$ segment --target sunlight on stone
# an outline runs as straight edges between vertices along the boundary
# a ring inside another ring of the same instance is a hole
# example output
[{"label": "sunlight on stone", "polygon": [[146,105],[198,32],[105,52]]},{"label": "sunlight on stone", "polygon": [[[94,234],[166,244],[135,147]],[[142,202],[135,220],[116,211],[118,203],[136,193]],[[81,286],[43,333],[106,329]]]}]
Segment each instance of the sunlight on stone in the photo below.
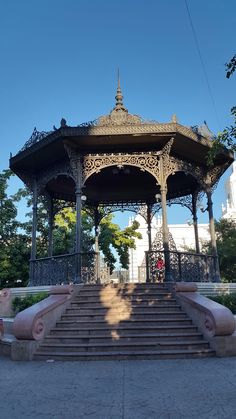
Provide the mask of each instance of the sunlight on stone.
[{"label": "sunlight on stone", "polygon": [[116,330],[112,330],[111,333],[112,340],[119,340],[120,338],[120,337],[117,332]]},{"label": "sunlight on stone", "polygon": [[100,297],[100,301],[108,310],[105,318],[109,325],[113,325],[119,323],[120,321],[127,320],[130,318],[132,311],[131,303],[129,300],[124,298],[121,294],[121,290],[113,286],[109,285],[101,290]]},{"label": "sunlight on stone", "polygon": [[136,287],[136,285],[134,284],[128,284],[126,289],[126,293],[129,295],[130,294],[132,294]]}]

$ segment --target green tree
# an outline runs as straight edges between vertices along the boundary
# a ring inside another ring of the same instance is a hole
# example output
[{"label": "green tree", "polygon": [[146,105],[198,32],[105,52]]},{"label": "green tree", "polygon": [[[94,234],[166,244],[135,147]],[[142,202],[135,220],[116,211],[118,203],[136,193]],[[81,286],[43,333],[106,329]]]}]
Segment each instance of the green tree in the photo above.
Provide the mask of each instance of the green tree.
[{"label": "green tree", "polygon": [[122,268],[128,269],[129,259],[129,248],[135,248],[135,238],[141,239],[142,235],[137,231],[139,224],[137,221],[133,221],[132,225],[122,230],[120,228],[118,225],[112,222],[113,214],[110,214],[102,219],[100,226],[99,244],[105,258],[105,261],[113,272],[115,266],[116,260],[114,253],[112,249],[116,250],[118,254],[120,263]]},{"label": "green tree", "polygon": [[[235,152],[236,150],[236,106],[231,107],[231,114],[233,122],[229,127],[227,127],[214,138],[213,142],[213,146],[209,152],[207,156],[207,160],[209,165],[213,165],[216,155],[221,152],[227,148]],[[226,76],[229,80],[236,68],[236,54],[230,61],[230,62],[226,64]]]},{"label": "green tree", "polygon": [[28,263],[30,251],[30,243],[27,235],[25,235],[22,229],[22,224],[17,219],[17,208],[16,204],[19,199],[18,195],[14,195],[8,196],[7,190],[9,181],[13,174],[10,170],[4,170],[0,175],[0,287],[13,287],[19,285],[26,285],[28,280]]},{"label": "green tree", "polygon": [[221,219],[215,222],[217,245],[219,259],[220,271],[222,280],[226,282],[236,282],[236,255],[235,251],[236,247],[236,226],[235,222],[230,220],[225,219]]},{"label": "green tree", "polygon": [[234,72],[236,68],[236,53],[229,62],[230,63],[226,63],[226,77],[228,78],[232,77],[231,76]]}]

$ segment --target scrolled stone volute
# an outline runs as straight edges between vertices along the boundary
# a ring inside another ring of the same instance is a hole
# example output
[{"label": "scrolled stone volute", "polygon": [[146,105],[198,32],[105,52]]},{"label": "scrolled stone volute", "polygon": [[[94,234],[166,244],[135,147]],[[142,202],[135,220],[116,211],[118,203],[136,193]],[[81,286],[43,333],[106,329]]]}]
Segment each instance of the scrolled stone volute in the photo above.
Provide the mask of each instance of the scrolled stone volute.
[{"label": "scrolled stone volute", "polygon": [[7,288],[3,289],[0,292],[0,302],[8,300],[11,296],[11,289]]},{"label": "scrolled stone volute", "polygon": [[74,289],[73,286],[59,286],[50,291],[53,293],[48,297],[34,305],[18,313],[15,318],[13,325],[13,333],[16,338],[20,340],[34,340],[38,341],[43,339],[55,325],[61,315],[66,309],[68,301],[72,298],[72,294]]}]

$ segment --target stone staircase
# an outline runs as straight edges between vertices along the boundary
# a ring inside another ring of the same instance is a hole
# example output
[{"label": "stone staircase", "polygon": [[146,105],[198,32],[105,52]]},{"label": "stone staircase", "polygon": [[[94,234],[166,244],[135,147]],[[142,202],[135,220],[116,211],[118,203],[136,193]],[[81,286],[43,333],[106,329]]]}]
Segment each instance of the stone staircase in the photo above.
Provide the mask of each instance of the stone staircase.
[{"label": "stone staircase", "polygon": [[34,356],[34,360],[105,360],[181,358],[214,356],[215,352],[209,348],[209,344],[204,339],[178,304],[173,296],[163,284],[120,284],[118,285],[85,285],[73,301],[71,305],[39,347]]}]

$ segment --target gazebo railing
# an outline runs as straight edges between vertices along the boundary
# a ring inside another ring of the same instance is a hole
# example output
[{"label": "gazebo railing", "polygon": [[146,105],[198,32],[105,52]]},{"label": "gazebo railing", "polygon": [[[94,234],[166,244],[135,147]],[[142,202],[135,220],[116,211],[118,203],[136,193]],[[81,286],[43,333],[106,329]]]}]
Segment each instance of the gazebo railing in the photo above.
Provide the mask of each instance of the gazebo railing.
[{"label": "gazebo railing", "polygon": [[81,253],[74,253],[36,259],[30,261],[30,277],[29,286],[52,285],[75,283],[96,283],[98,276],[98,254],[95,252],[85,252]]},{"label": "gazebo railing", "polygon": [[[218,262],[217,257],[210,255],[201,254],[186,252],[173,251],[169,251],[170,267],[170,276],[174,282],[184,281],[189,282],[215,282],[217,277],[218,269]],[[154,282],[157,280],[158,272],[156,265],[159,256],[164,262],[165,258],[165,251],[146,251],[146,282]],[[165,276],[165,267],[163,270],[163,276]]]}]

